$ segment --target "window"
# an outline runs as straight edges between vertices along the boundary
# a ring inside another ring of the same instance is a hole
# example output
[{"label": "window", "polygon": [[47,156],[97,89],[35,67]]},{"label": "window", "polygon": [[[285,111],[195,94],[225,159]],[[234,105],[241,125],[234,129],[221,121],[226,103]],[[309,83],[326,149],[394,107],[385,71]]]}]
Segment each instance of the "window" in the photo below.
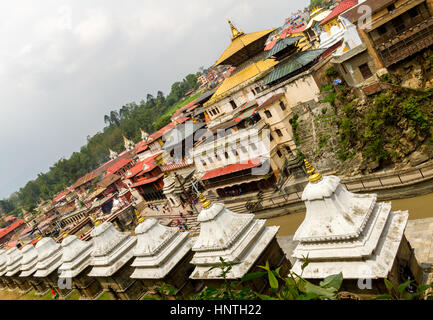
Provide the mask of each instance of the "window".
[{"label": "window", "polygon": [[227,160],[229,157],[228,153],[226,152],[224,152],[224,155]]},{"label": "window", "polygon": [[216,155],[217,159],[220,160],[221,160],[221,159],[220,155]]},{"label": "window", "polygon": [[280,150],[277,150],[277,154],[279,158],[280,157],[281,159],[282,155],[282,154]]},{"label": "window", "polygon": [[208,158],[209,163],[213,163],[213,162],[212,158]]},{"label": "window", "polygon": [[282,111],[286,110],[286,107],[282,101],[281,100],[280,105]]},{"label": "window", "polygon": [[255,91],[253,90],[255,89],[251,89],[252,93],[255,95],[256,95]]},{"label": "window", "polygon": [[234,155],[234,156],[238,156],[238,152],[237,151],[233,149],[232,152]]},{"label": "window", "polygon": [[237,107],[236,103],[232,100],[231,102],[230,100],[230,103],[232,107],[233,110],[237,108]]},{"label": "window", "polygon": [[281,131],[282,130],[276,129],[276,132],[279,137],[282,137],[283,135]]},{"label": "window", "polygon": [[359,69],[362,75],[365,80],[373,76],[373,75],[367,63],[364,64],[359,66]]},{"label": "window", "polygon": [[271,133],[270,134],[270,141],[273,141],[274,139]]},{"label": "window", "polygon": [[241,150],[243,153],[247,153],[248,152],[247,149],[243,146],[241,146]]},{"label": "window", "polygon": [[418,8],[416,7],[413,8],[408,11],[410,17],[413,18],[417,17],[419,14]]},{"label": "window", "polygon": [[203,160],[202,161],[202,165],[205,166],[208,164]]},{"label": "window", "polygon": [[267,111],[266,109],[265,114],[267,117],[267,118],[271,118],[272,116],[271,112],[268,110]]},{"label": "window", "polygon": [[383,25],[378,28],[377,29],[378,32],[380,36],[382,36],[386,34],[387,33],[387,29],[385,25]]},{"label": "window", "polygon": [[285,148],[288,153],[288,154],[292,154],[292,152],[290,148],[291,147],[285,146]]},{"label": "window", "polygon": [[257,150],[257,148],[255,144],[253,143],[252,142],[251,147],[253,150]]}]

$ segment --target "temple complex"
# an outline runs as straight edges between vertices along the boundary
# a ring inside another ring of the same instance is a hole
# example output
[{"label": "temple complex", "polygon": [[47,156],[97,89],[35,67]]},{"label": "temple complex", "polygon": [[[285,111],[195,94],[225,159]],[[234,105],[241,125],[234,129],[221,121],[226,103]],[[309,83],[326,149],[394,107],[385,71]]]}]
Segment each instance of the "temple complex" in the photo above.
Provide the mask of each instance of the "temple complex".
[{"label": "temple complex", "polygon": [[190,250],[195,240],[189,237],[189,232],[179,232],[177,228],[162,226],[155,218],[145,219],[139,215],[138,225],[135,230],[137,238],[137,244],[134,250],[135,259],[132,264],[135,269],[130,278],[141,279],[142,284],[147,288],[154,286],[156,282],[161,281],[189,293],[193,290],[188,278],[194,267],[189,263],[194,253]]},{"label": "temple complex", "polygon": [[[352,292],[366,293],[357,286],[359,278],[373,282],[371,293],[383,293],[387,292],[382,279],[387,278],[397,287],[401,280],[399,276],[399,263],[403,260],[409,260],[410,252],[408,243],[403,234],[408,218],[408,211],[398,211],[392,212],[390,203],[377,203],[377,194],[355,194],[348,191],[342,186],[338,177],[334,176],[323,176],[319,173],[306,162],[309,178],[309,182],[301,196],[306,206],[306,217],[294,235],[294,241],[299,241],[292,255],[296,260],[291,270],[307,279],[323,279],[332,274],[342,273],[344,280],[343,286]],[[310,263],[302,272],[301,268],[307,256]]]},{"label": "temple complex", "polygon": [[63,234],[63,240],[61,244],[63,248],[62,264],[59,268],[61,278],[66,279],[70,279],[73,287],[79,292],[81,299],[96,299],[103,291],[102,287],[96,279],[88,276],[88,274],[91,270],[93,243],[90,241],[86,242],[79,239],[74,235],[69,235],[66,233]]},{"label": "temple complex", "polygon": [[[256,271],[258,265],[265,265],[267,260],[272,269],[280,267],[280,275],[285,276],[289,272],[290,264],[276,241],[276,236],[279,226],[265,227],[265,219],[255,219],[253,214],[238,214],[227,209],[224,204],[210,202],[200,194],[203,209],[197,217],[201,227],[200,233],[192,248],[194,255],[191,261],[195,268],[190,278],[204,281],[205,285],[211,285],[222,281],[220,268],[209,269],[221,265],[220,257],[227,263],[236,263],[226,275],[227,279],[238,280],[248,273]],[[252,280],[251,288],[260,292],[266,287],[266,281],[262,279]]]},{"label": "temple complex", "polygon": [[35,247],[31,244],[25,244],[21,250],[23,258],[22,257],[21,272],[19,276],[28,282],[38,295],[42,295],[46,294],[49,288],[44,281],[40,278],[34,276],[34,274],[37,270],[38,256],[38,252]]},{"label": "temple complex", "polygon": [[91,233],[93,243],[92,262],[91,261],[92,268],[88,276],[91,277],[96,277],[101,284],[104,290],[112,295],[114,299],[127,300],[135,300],[141,297],[144,290],[143,286],[137,281],[130,277],[134,270],[130,265],[134,257],[133,251],[137,241],[136,237],[126,233],[119,232],[111,223],[107,222],[102,223],[96,219],[94,228]]},{"label": "temple complex", "polygon": [[43,237],[45,238],[40,238],[35,247],[38,253],[38,259],[37,270],[33,277],[42,278],[48,287],[57,291],[61,298],[65,298],[72,292],[71,288],[67,288],[65,279],[60,279],[58,269],[62,263],[62,254],[63,254],[61,245],[49,237]]}]

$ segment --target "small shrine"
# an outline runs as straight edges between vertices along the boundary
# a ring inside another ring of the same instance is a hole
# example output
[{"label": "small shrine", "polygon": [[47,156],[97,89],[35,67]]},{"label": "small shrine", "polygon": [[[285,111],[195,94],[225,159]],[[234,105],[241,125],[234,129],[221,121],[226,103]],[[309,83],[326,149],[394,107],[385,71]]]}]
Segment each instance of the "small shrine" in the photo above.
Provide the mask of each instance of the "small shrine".
[{"label": "small shrine", "polygon": [[[281,267],[280,274],[285,277],[291,266],[277,242],[276,237],[279,227],[275,226],[266,227],[264,219],[255,219],[253,214],[239,214],[229,210],[221,203],[212,203],[199,193],[203,208],[197,219],[200,223],[200,233],[192,249],[195,253],[191,262],[195,268],[190,278],[203,280],[206,285],[216,285],[222,281],[220,268],[209,269],[221,265],[220,257],[227,263],[237,263],[226,275],[227,279],[238,280],[248,273],[262,271],[257,265],[265,265],[267,260],[272,270]],[[256,291],[263,291],[266,287],[268,282],[260,278],[252,281],[248,285]]]},{"label": "small shrine", "polygon": [[104,290],[112,295],[114,299],[125,300],[136,300],[142,296],[144,289],[141,283],[131,278],[134,268],[130,266],[134,257],[133,250],[137,241],[136,237],[126,232],[121,232],[116,229],[112,223],[106,221],[102,223],[95,218],[94,224],[95,226],[91,233],[93,243],[92,262],[91,261],[92,268],[88,276],[91,277],[97,277]]},{"label": "small shrine", "polygon": [[28,282],[34,290],[37,295],[43,295],[47,293],[49,289],[45,282],[41,279],[33,276],[37,270],[38,256],[38,252],[32,244],[24,244],[21,250],[22,256],[21,272],[19,276]]},{"label": "small shrine", "polygon": [[28,292],[31,288],[30,284],[24,279],[19,277],[19,274],[21,267],[23,256],[21,252],[17,247],[13,247],[8,249],[6,253],[7,259],[7,264],[6,281],[8,281],[8,288],[14,291],[17,287],[20,293],[24,293]]},{"label": "small shrine", "polygon": [[125,150],[130,151],[133,149],[134,149],[135,145],[134,142],[128,139],[124,136],[123,137],[124,142]]},{"label": "small shrine", "polygon": [[130,278],[141,279],[143,285],[147,288],[159,281],[170,284],[179,289],[182,288],[183,293],[192,291],[191,283],[188,278],[194,268],[190,263],[193,253],[191,249],[194,242],[189,236],[189,232],[179,232],[177,228],[163,226],[157,220],[153,218],[145,220],[137,211],[138,225],[135,229],[135,233],[137,237],[137,244],[134,250],[135,259],[132,264],[135,269]]},{"label": "small shrine", "polygon": [[147,141],[148,141],[150,136],[147,132],[143,131],[140,127],[141,139],[146,142]]},{"label": "small shrine", "polygon": [[7,283],[8,283],[4,277],[7,271],[7,262],[6,251],[2,250],[0,252],[0,290],[8,289],[7,288]]},{"label": "small shrine", "polygon": [[102,287],[96,279],[88,276],[87,274],[91,271],[92,267],[91,265],[93,246],[91,242],[86,242],[79,239],[74,235],[69,235],[64,232],[62,242],[61,244],[63,248],[62,264],[59,268],[61,278],[69,280],[74,288],[78,291],[82,299],[96,299],[103,291]]},{"label": "small shrine", "polygon": [[35,246],[38,253],[38,259],[37,270],[33,277],[41,277],[48,287],[57,291],[60,297],[65,298],[72,292],[72,288],[68,284],[66,280],[59,277],[59,271],[58,269],[62,263],[62,249],[61,245],[49,237],[42,238],[39,236],[39,240]]},{"label": "small shrine", "polygon": [[113,160],[117,158],[118,157],[118,153],[110,149],[109,150],[110,155],[109,153],[110,160]]},{"label": "small shrine", "polygon": [[[355,194],[346,190],[337,176],[323,176],[315,171],[309,163],[305,160],[309,181],[303,192],[302,197],[306,207],[306,217],[294,235],[294,240],[299,242],[292,255],[296,260],[291,270],[307,279],[323,279],[330,275],[342,273],[344,281],[343,286],[348,291],[359,293],[367,293],[386,292],[383,279],[387,278],[396,286],[401,282],[398,263],[409,260],[410,252],[409,245],[404,236],[404,232],[408,217],[408,211],[391,211],[391,203],[377,203],[377,194]],[[371,281],[373,288],[369,291],[362,291],[359,285],[359,281]],[[301,267],[306,260],[308,256],[309,263],[303,272]]]}]

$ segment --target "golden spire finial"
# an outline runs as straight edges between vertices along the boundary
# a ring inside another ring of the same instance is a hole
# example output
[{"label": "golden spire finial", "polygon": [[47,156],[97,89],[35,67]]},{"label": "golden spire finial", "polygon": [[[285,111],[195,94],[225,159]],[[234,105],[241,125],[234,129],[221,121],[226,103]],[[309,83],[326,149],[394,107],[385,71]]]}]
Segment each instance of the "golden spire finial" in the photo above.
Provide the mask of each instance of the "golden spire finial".
[{"label": "golden spire finial", "polygon": [[243,32],[238,30],[232,23],[230,19],[228,19],[228,22],[231,29],[232,35],[231,39],[232,41],[236,39],[238,37],[244,34]]},{"label": "golden spire finial", "polygon": [[134,208],[136,216],[138,220],[138,224],[142,223],[145,219],[139,212],[136,208]]},{"label": "golden spire finial", "polygon": [[35,233],[36,237],[37,237],[38,241],[41,240],[42,240],[42,236],[38,233]]},{"label": "golden spire finial", "polygon": [[61,229],[62,238],[66,238],[69,234],[69,231],[65,229],[66,230]]},{"label": "golden spire finial", "polygon": [[212,204],[209,200],[207,200],[205,196],[201,193],[199,191],[199,195],[198,193],[201,203],[202,201],[202,208],[206,209],[207,208]]},{"label": "golden spire finial", "polygon": [[322,174],[320,173],[316,173],[314,168],[311,165],[306,159],[304,159],[306,170],[307,168],[307,173],[309,176],[309,182],[311,183],[315,183],[321,180],[322,178]]},{"label": "golden spire finial", "polygon": [[101,225],[101,222],[96,216],[94,212],[91,216],[92,216],[92,219],[91,219],[95,227],[99,225],[100,223]]},{"label": "golden spire finial", "polygon": [[27,245],[25,243],[24,244],[22,240],[19,240],[20,244],[21,243],[22,248]]}]

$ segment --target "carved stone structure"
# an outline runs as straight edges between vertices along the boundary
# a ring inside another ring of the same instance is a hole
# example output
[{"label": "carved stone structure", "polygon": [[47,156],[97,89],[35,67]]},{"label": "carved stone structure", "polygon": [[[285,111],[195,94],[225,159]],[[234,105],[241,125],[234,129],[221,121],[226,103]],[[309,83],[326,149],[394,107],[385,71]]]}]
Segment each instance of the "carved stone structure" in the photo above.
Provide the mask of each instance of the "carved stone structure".
[{"label": "carved stone structure", "polygon": [[2,290],[7,289],[7,284],[8,282],[4,277],[7,271],[7,263],[6,252],[3,250],[1,250],[0,253],[0,289]]},{"label": "carved stone structure", "polygon": [[7,271],[6,275],[8,283],[8,289],[13,290],[18,289],[20,293],[24,293],[28,292],[31,288],[30,284],[24,279],[19,277],[19,272],[21,268],[22,260],[23,256],[20,250],[15,247],[9,249],[6,253],[7,257]]},{"label": "carved stone structure", "polygon": [[355,194],[348,191],[340,184],[340,179],[335,176],[321,176],[306,162],[310,181],[304,190],[302,198],[306,206],[306,215],[305,219],[294,235],[294,240],[299,242],[293,253],[296,260],[292,270],[299,274],[307,256],[310,261],[309,265],[303,270],[303,277],[307,279],[322,279],[330,275],[341,272],[350,291],[356,290],[358,279],[367,279],[375,284],[376,289],[381,292],[384,278],[388,278],[395,284],[399,284],[398,263],[399,258],[407,259],[408,244],[403,235],[408,218],[408,211],[391,212],[391,203],[377,203],[377,194]]},{"label": "carved stone structure", "polygon": [[131,265],[136,268],[130,278],[140,279],[145,287],[149,287],[160,281],[170,284],[179,289],[183,288],[183,292],[192,290],[188,277],[191,273],[194,267],[189,263],[193,255],[191,248],[194,242],[191,238],[188,238],[189,232],[179,232],[177,228],[162,226],[157,220],[152,218],[145,220],[140,217],[139,220],[140,224],[136,227],[135,232],[137,236],[137,244],[134,250],[135,261]]},{"label": "carved stone structure", "polygon": [[45,237],[38,241],[35,247],[38,252],[38,259],[37,270],[33,277],[38,277],[43,279],[47,286],[52,289],[54,288],[62,298],[66,297],[72,292],[72,288],[68,287],[66,279],[59,278],[59,271],[58,269],[62,263],[62,248],[60,244],[56,242],[51,238]]},{"label": "carved stone structure", "polygon": [[102,293],[103,289],[98,280],[87,275],[91,270],[91,264],[93,247],[91,242],[86,242],[78,239],[76,236],[72,235],[67,236],[65,237],[61,244],[63,248],[62,264],[59,268],[61,278],[68,280],[71,284],[79,293],[82,299],[94,299]]},{"label": "carved stone structure", "polygon": [[[201,227],[200,233],[192,249],[195,253],[191,263],[196,266],[191,276],[192,279],[201,279],[208,285],[222,280],[220,276],[221,270],[217,268],[208,270],[212,267],[220,265],[220,256],[226,263],[238,263],[227,274],[227,279],[240,279],[249,272],[259,271],[257,265],[265,265],[268,260],[272,269],[281,266],[280,273],[283,277],[288,273],[290,265],[276,240],[276,236],[279,226],[265,227],[266,219],[254,219],[254,214],[238,214],[227,209],[223,203],[211,203],[200,194],[203,208],[198,217]],[[254,290],[261,291],[266,287],[266,281],[262,279],[255,279],[250,285]]]},{"label": "carved stone structure", "polygon": [[130,277],[134,270],[130,265],[133,259],[133,250],[137,241],[136,237],[132,236],[127,233],[120,232],[114,227],[112,223],[106,222],[101,223],[96,220],[95,227],[91,233],[94,249],[92,253],[92,269],[88,276],[93,277],[97,277],[105,291],[109,292],[115,299],[128,300],[136,300],[143,294],[144,288],[141,283]]},{"label": "carved stone structure", "polygon": [[45,282],[41,279],[33,276],[37,269],[38,257],[38,253],[33,245],[28,244],[24,246],[21,250],[23,258],[22,257],[21,272],[19,276],[28,282],[34,290],[37,295],[43,295],[47,293],[49,289]]}]

